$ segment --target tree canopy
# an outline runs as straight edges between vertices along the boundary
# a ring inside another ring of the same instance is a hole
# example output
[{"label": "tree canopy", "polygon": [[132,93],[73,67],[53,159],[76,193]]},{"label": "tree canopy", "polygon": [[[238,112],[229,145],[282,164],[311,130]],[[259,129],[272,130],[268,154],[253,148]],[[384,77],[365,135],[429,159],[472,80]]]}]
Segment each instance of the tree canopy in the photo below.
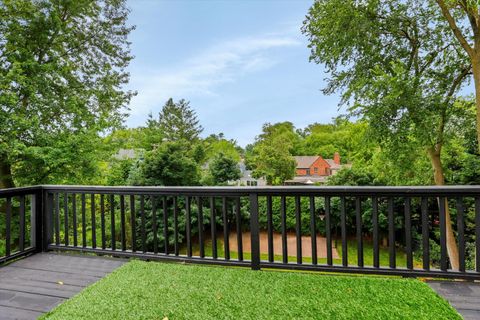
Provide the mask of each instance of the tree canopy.
[{"label": "tree canopy", "polygon": [[[64,174],[68,167],[50,163],[55,158],[49,150],[54,143],[49,140],[78,135],[85,137],[119,125],[133,93],[124,88],[130,77],[125,70],[132,58],[129,47],[128,36],[133,27],[127,25],[128,8],[123,0],[34,1],[8,0],[0,2],[0,183],[1,187],[12,187],[17,176],[12,169],[21,161],[31,161],[50,168],[59,167]],[[88,138],[75,143],[89,143]],[[75,163],[75,158],[70,158],[67,162]],[[65,153],[64,158],[72,153]],[[43,180],[39,178],[32,181]]]},{"label": "tree canopy", "polygon": [[188,101],[182,99],[175,103],[171,97],[165,104],[159,114],[158,120],[153,118],[150,114],[147,124],[149,128],[158,128],[163,134],[165,139],[169,141],[185,140],[186,141],[196,141],[203,130],[203,128],[199,123],[196,113]]}]

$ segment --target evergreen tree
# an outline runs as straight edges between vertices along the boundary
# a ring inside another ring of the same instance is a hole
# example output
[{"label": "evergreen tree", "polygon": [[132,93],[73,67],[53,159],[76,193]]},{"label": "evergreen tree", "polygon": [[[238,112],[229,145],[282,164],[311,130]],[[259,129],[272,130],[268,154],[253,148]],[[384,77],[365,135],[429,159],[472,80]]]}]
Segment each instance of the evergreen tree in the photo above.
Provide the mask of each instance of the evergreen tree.
[{"label": "evergreen tree", "polygon": [[188,141],[197,141],[201,132],[203,131],[203,127],[199,123],[196,113],[190,106],[189,101],[182,99],[175,103],[171,97],[165,104],[162,109],[157,120],[152,117],[149,118],[147,123],[149,128],[156,127],[160,129],[167,141],[177,141],[181,140]]}]

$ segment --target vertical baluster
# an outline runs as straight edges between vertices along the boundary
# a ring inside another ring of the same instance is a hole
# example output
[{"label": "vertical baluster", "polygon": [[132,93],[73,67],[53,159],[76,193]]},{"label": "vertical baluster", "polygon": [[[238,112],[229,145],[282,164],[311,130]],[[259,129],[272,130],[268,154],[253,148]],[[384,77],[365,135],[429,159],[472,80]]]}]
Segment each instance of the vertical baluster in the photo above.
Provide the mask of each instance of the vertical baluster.
[{"label": "vertical baluster", "polygon": [[205,256],[204,236],[203,219],[203,213],[202,200],[201,196],[196,198],[197,202],[197,208],[198,208],[197,212],[198,216],[197,220],[198,224],[199,240],[199,244],[200,248],[199,253],[202,258]]},{"label": "vertical baluster", "polygon": [[327,263],[330,267],[333,263],[332,254],[332,248],[331,227],[331,218],[330,197],[326,195],[325,200],[325,218],[326,240],[327,262]]},{"label": "vertical baluster", "polygon": [[11,254],[11,219],[12,215],[11,202],[11,197],[7,197],[6,200],[6,220],[5,218],[6,232],[5,243],[6,249],[5,253],[6,257],[10,256]]},{"label": "vertical baluster", "polygon": [[465,272],[465,247],[464,224],[464,215],[463,198],[461,197],[457,197],[456,201],[457,209],[457,223],[458,239],[459,261],[459,271],[464,272]]},{"label": "vertical baluster", "polygon": [[96,248],[96,225],[95,206],[95,194],[92,193],[91,196],[91,223],[92,241],[92,248]]},{"label": "vertical baluster", "polygon": [[348,266],[348,249],[347,245],[346,224],[346,201],[345,196],[341,196],[341,208],[340,206],[341,213],[340,211],[341,219],[341,228],[342,248],[342,264],[344,267]]},{"label": "vertical baluster", "polygon": [[310,212],[310,224],[311,244],[312,264],[316,265],[318,263],[317,254],[317,242],[316,227],[315,204],[315,200],[314,196],[310,196],[309,201],[310,199],[310,206],[309,204]]},{"label": "vertical baluster", "polygon": [[65,246],[69,246],[69,230],[68,211],[68,195],[65,191],[63,199],[64,225],[64,242]]},{"label": "vertical baluster", "polygon": [[251,241],[251,270],[260,270],[260,249],[259,226],[259,221],[258,198],[258,194],[250,193],[249,197],[250,209],[250,219]]},{"label": "vertical baluster", "polygon": [[[45,208],[46,210],[44,218],[45,218],[46,229],[44,234],[45,238],[43,244],[46,247],[54,243],[54,233],[55,215],[54,210],[55,212],[54,205],[54,194],[50,192],[46,192],[46,199]],[[31,235],[31,239],[30,243],[35,246],[39,245],[32,240],[36,237]],[[34,199],[32,196],[32,208]],[[32,211],[31,217],[34,215]]]},{"label": "vertical baluster", "polygon": [[373,252],[374,256],[373,259],[373,263],[375,268],[379,268],[379,236],[378,215],[378,201],[377,197],[373,196],[372,199],[372,213],[373,235]]},{"label": "vertical baluster", "polygon": [[212,247],[212,257],[216,260],[218,256],[217,249],[217,245],[216,226],[216,222],[215,205],[215,201],[214,197],[210,197],[210,213],[211,227]]},{"label": "vertical baluster", "polygon": [[223,224],[224,244],[224,256],[226,260],[230,260],[229,236],[229,228],[227,210],[227,201],[226,197],[222,197],[222,212]]},{"label": "vertical baluster", "polygon": [[267,223],[268,243],[268,258],[269,262],[274,262],[274,250],[273,235],[273,231],[272,210],[272,197],[271,195],[267,195]]},{"label": "vertical baluster", "polygon": [[297,260],[297,264],[302,264],[302,244],[301,223],[301,208],[300,203],[301,199],[298,195],[295,198],[295,206],[296,226],[296,242]]},{"label": "vertical baluster", "polygon": [[394,217],[393,198],[389,196],[388,201],[388,221],[389,243],[389,264],[390,268],[396,268],[396,260],[395,239],[395,232]]},{"label": "vertical baluster", "polygon": [[73,241],[74,247],[77,247],[78,243],[78,239],[77,228],[78,228],[77,221],[77,214],[76,199],[76,195],[74,192],[72,195],[72,214],[73,222],[72,220],[73,226]]},{"label": "vertical baluster", "polygon": [[81,196],[81,206],[82,224],[82,246],[85,248],[87,246],[86,231],[86,203],[85,194],[82,193]]},{"label": "vertical baluster", "polygon": [[130,215],[131,233],[132,245],[131,243],[132,248],[132,252],[136,252],[136,220],[135,201],[135,195],[131,194],[130,197]]},{"label": "vertical baluster", "polygon": [[147,250],[146,243],[146,234],[145,219],[146,221],[145,214],[145,196],[142,194],[140,197],[140,206],[141,226],[141,240],[142,250],[144,254]]},{"label": "vertical baluster", "polygon": [[100,203],[101,223],[101,246],[104,251],[106,247],[106,232],[105,213],[105,198],[104,194],[101,194],[100,197]]},{"label": "vertical baluster", "polygon": [[176,256],[180,255],[179,254],[179,247],[178,228],[178,213],[177,198],[175,195],[173,198],[173,203],[174,223],[174,251]]},{"label": "vertical baluster", "polygon": [[361,204],[361,200],[360,196],[357,196],[355,200],[356,223],[357,248],[357,263],[359,267],[364,267],[364,257],[363,248],[362,225]]},{"label": "vertical baluster", "polygon": [[421,201],[421,205],[422,227],[422,236],[423,258],[423,268],[424,270],[428,270],[430,269],[429,248],[429,232],[428,209],[428,199],[422,196]]},{"label": "vertical baluster", "polygon": [[25,247],[25,197],[26,196],[22,195],[19,200],[20,200],[19,215],[19,251],[23,251]]},{"label": "vertical baluster", "polygon": [[151,199],[152,211],[152,223],[153,243],[153,248],[154,254],[157,254],[158,252],[158,244],[157,225],[157,208],[156,199],[153,195],[149,198]]},{"label": "vertical baluster", "polygon": [[190,257],[192,256],[192,252],[191,233],[191,220],[190,216],[191,214],[191,210],[190,197],[186,195],[185,199],[186,211],[186,234],[187,252],[187,256]]},{"label": "vertical baluster", "polygon": [[59,198],[59,194],[57,193],[54,194],[55,216],[55,242],[57,246],[60,245],[60,217]]},{"label": "vertical baluster", "polygon": [[121,227],[120,225],[121,231],[121,235],[120,233],[121,239],[121,249],[122,251],[126,251],[127,247],[126,242],[126,227],[125,208],[125,199],[124,194],[120,195],[120,217]]},{"label": "vertical baluster", "polygon": [[406,196],[405,201],[404,211],[405,225],[405,238],[406,248],[407,268],[409,269],[413,269],[413,265],[412,244],[411,221],[411,198]]},{"label": "vertical baluster", "polygon": [[440,235],[440,240],[441,262],[441,270],[446,271],[448,267],[447,260],[446,234],[446,198],[444,197],[439,197],[438,202],[439,200],[439,213]]},{"label": "vertical baluster", "polygon": [[281,214],[281,222],[282,242],[282,253],[283,263],[288,263],[287,233],[286,224],[286,200],[285,196],[281,196],[281,208],[280,206]]},{"label": "vertical baluster", "polygon": [[476,196],[475,199],[475,270],[480,273],[480,196]]},{"label": "vertical baluster", "polygon": [[235,200],[235,204],[236,224],[237,240],[238,260],[243,261],[243,241],[242,237],[241,218],[241,208],[240,197],[236,197]]},{"label": "vertical baluster", "polygon": [[116,250],[116,239],[115,220],[115,201],[114,194],[111,194],[110,197],[110,203],[111,223],[111,246],[112,250]]},{"label": "vertical baluster", "polygon": [[164,241],[164,252],[165,254],[169,254],[169,247],[168,249],[169,244],[168,225],[168,213],[167,202],[167,198],[165,195],[163,198],[163,223],[164,227],[163,231]]}]

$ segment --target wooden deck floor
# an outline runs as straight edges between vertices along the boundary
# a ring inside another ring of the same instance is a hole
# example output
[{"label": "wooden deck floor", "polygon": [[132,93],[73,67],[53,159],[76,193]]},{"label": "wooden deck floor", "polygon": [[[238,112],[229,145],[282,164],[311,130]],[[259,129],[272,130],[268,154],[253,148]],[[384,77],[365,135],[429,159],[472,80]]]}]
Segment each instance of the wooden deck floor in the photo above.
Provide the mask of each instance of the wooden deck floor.
[{"label": "wooden deck floor", "polygon": [[[0,267],[0,319],[36,319],[42,314],[50,310],[65,300],[71,297],[87,286],[97,281],[126,262],[126,259],[109,258],[92,256],[49,253],[41,253],[14,262],[6,266]],[[462,315],[467,320],[480,319],[480,283],[445,281],[432,281],[427,283],[440,295],[447,299]]]},{"label": "wooden deck floor", "polygon": [[47,253],[41,253],[19,260],[0,268],[0,319],[37,319],[41,314],[50,310],[65,300],[71,297],[87,286],[97,281],[127,261],[123,259],[105,258],[101,257]]},{"label": "wooden deck floor", "polygon": [[480,283],[453,281],[431,281],[427,283],[434,289],[437,293],[443,297],[463,316],[465,320],[476,320],[480,319]]}]

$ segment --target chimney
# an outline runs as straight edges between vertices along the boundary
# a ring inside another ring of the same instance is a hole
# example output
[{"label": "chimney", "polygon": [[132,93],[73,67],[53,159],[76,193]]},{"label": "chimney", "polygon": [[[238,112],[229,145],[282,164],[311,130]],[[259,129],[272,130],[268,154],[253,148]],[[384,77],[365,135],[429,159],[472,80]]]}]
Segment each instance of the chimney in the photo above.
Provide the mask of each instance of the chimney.
[{"label": "chimney", "polygon": [[335,152],[334,155],[333,160],[335,164],[340,165],[340,156],[338,152]]}]

